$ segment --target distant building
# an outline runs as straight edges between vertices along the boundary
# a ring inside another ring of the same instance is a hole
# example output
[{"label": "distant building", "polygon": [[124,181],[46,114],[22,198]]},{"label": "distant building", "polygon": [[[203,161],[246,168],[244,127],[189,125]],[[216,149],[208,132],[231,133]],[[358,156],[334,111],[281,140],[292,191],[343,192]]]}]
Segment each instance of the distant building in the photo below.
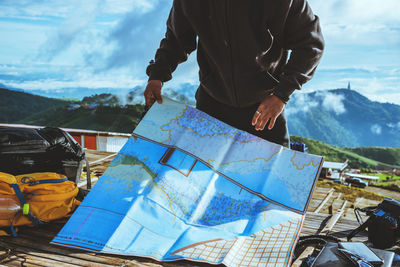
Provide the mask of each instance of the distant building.
[{"label": "distant building", "polygon": [[323,164],[322,169],[320,174],[320,178],[327,179],[342,179],[343,177],[343,173],[345,169],[348,165],[348,160],[346,160],[346,161],[342,163],[338,162],[333,162],[325,161]]},{"label": "distant building", "polygon": [[351,86],[350,82],[348,82],[348,86],[347,89],[350,90],[351,90]]},{"label": "distant building", "polygon": [[69,111],[75,110],[80,108],[82,106],[79,104],[73,104],[71,103],[67,108],[68,112]]},{"label": "distant building", "polygon": [[361,170],[359,169],[350,169],[349,173],[358,174],[362,173],[361,172]]}]

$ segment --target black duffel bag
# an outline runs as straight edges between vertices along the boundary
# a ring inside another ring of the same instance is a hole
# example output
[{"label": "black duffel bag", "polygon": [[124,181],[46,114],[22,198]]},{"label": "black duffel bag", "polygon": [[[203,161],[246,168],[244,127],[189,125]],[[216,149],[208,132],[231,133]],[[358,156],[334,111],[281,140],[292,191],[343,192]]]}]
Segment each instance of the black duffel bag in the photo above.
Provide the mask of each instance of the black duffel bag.
[{"label": "black duffel bag", "polygon": [[38,129],[28,128],[0,127],[0,172],[9,173],[13,175],[18,175],[39,172],[54,172],[66,175],[68,179],[77,183],[79,182],[83,162],[86,161],[86,165],[88,174],[88,188],[90,188],[90,176],[89,165],[85,156],[85,153],[81,146],[72,138],[70,134],[58,128],[52,127],[47,127]]},{"label": "black duffel bag", "polygon": [[[378,206],[368,207],[360,209],[361,208],[355,208],[354,211],[357,219],[361,225],[356,229],[349,233],[347,237],[348,241],[358,233],[363,230],[368,229],[368,239],[376,248],[385,249],[389,248],[395,245],[400,239],[400,202],[396,200],[389,198],[385,198]],[[369,217],[366,221],[362,223],[361,218],[358,212],[363,212]]]}]

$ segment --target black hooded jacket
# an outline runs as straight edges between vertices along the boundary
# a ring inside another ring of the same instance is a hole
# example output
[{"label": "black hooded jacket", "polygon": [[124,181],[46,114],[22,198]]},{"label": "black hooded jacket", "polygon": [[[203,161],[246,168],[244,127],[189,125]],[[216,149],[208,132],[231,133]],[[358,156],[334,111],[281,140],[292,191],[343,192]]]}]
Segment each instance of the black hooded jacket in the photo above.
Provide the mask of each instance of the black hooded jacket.
[{"label": "black hooded jacket", "polygon": [[306,0],[174,0],[167,23],[167,29],[165,37],[161,42],[155,56],[146,70],[150,80],[160,80],[164,82],[172,79],[172,73],[179,63],[186,61],[190,53],[197,49],[197,59],[199,66],[200,89],[202,89],[219,102],[235,107],[246,107],[260,102],[266,96],[273,93],[286,102],[295,89],[300,89],[303,84],[311,79],[321,58],[324,47],[324,41],[320,29],[318,17],[313,14]]}]

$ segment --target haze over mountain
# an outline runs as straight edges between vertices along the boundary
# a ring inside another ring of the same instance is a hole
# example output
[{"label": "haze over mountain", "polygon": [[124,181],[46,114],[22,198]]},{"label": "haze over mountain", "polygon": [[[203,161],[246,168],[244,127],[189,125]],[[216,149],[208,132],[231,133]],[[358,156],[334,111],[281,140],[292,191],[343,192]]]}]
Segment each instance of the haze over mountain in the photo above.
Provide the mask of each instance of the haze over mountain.
[{"label": "haze over mountain", "polygon": [[[308,93],[296,92],[288,104],[285,112],[288,118],[289,134],[319,140],[332,145],[349,147],[372,146],[400,147],[400,106],[395,104],[383,103],[372,101],[355,91],[347,89],[335,89]],[[94,116],[95,111],[80,113],[76,110],[72,121],[72,113],[66,110],[65,106],[71,103],[57,99],[47,98],[22,92],[0,89],[0,103],[1,109],[0,122],[7,123],[26,123],[40,125],[48,125],[68,127],[91,127],[92,124],[88,115]],[[139,116],[140,110],[139,106],[143,104],[143,87],[137,86],[125,94],[115,95],[109,94],[93,95],[82,100],[87,103],[98,104],[123,105],[128,104],[137,105],[134,114],[127,114],[123,109],[108,111],[112,113],[111,117],[123,114],[127,116],[124,120],[126,124],[135,121]],[[163,89],[163,94],[180,102],[194,104],[193,92],[196,88],[188,84],[177,91],[167,88]],[[120,130],[117,125],[107,127],[101,123],[101,118],[96,118],[97,124],[92,129],[97,130],[122,131],[130,132],[133,128],[133,124],[131,127],[125,125]],[[107,113],[103,108],[101,117]],[[113,121],[109,117],[106,121]],[[49,114],[48,109],[53,111]]]},{"label": "haze over mountain", "polygon": [[333,145],[350,147],[365,146],[377,146],[400,147],[400,106],[395,104],[383,103],[372,101],[355,91],[347,89],[336,89],[327,91],[320,91],[304,94],[294,94],[293,98],[289,101],[286,113],[288,116],[288,125],[290,134],[306,137],[322,141]]}]

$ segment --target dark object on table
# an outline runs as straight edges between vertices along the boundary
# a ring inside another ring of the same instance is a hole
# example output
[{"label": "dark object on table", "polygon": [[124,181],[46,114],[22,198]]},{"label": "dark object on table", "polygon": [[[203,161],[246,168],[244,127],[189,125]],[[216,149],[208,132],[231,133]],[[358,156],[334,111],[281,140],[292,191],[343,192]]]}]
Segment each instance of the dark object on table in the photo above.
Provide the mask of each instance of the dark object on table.
[{"label": "dark object on table", "polygon": [[344,253],[348,252],[354,255],[360,259],[374,265],[381,266],[384,262],[375,252],[371,250],[368,246],[361,242],[339,242],[339,247],[339,251],[343,251]]},{"label": "dark object on table", "polygon": [[[332,242],[328,242],[327,244],[321,251],[314,262],[312,266],[315,267],[346,267],[357,266],[346,258],[343,253],[339,251],[338,244]],[[371,248],[371,252],[372,251],[380,258],[384,261],[384,265],[374,265],[377,266],[389,267],[393,265],[392,264],[394,256],[394,252]]]},{"label": "dark object on table", "polygon": [[[389,248],[395,245],[400,237],[400,202],[390,198],[386,198],[377,206],[373,207],[369,207],[361,209],[357,208],[356,207],[354,211],[357,219],[361,225],[350,233],[347,237],[348,241],[353,237],[359,232],[367,228],[368,228],[368,239],[375,247],[383,249]],[[370,217],[363,223],[361,222],[361,218],[358,212],[363,212]]]},{"label": "dark object on table", "polygon": [[[0,171],[14,175],[18,175],[39,172],[53,172],[66,175],[68,179],[77,183],[80,179],[81,169],[85,156],[84,150],[68,133],[58,128],[48,127],[37,129],[9,127],[0,127]],[[87,185],[90,186],[90,180]]]},{"label": "dark object on table", "polygon": [[294,142],[290,142],[290,149],[295,150],[301,152],[306,152],[307,150],[307,146],[303,143]]}]

